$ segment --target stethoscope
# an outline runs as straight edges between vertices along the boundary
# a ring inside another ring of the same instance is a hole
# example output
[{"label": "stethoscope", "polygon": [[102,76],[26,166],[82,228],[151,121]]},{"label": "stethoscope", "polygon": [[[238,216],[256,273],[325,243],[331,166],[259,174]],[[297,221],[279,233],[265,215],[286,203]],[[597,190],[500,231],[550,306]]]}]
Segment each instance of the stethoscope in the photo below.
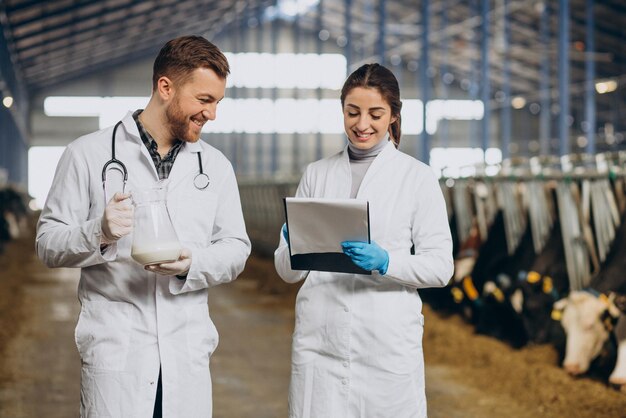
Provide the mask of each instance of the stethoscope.
[{"label": "stethoscope", "polygon": [[[103,187],[106,191],[106,175],[108,170],[112,170],[120,172],[123,178],[123,183],[122,192],[124,192],[128,177],[128,171],[124,163],[115,157],[115,142],[116,132],[118,128],[122,123],[120,120],[115,126],[112,135],[111,143],[112,157],[110,160],[105,163],[102,169],[102,181]],[[197,153],[198,158],[199,172],[194,178],[193,183],[197,190],[202,190],[208,187],[210,183],[209,176],[203,172],[203,166],[200,152]]]}]

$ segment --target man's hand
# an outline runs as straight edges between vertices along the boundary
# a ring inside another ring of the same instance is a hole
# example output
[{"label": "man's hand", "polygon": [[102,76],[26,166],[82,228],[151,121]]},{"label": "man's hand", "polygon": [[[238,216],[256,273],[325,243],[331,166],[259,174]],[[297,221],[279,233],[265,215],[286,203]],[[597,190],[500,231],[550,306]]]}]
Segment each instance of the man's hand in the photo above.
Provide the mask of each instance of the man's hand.
[{"label": "man's hand", "polygon": [[191,251],[184,247],[179,258],[179,259],[173,262],[149,265],[145,266],[145,270],[153,272],[164,275],[179,276],[185,276],[188,272],[191,266],[192,256]]},{"label": "man's hand", "polygon": [[108,202],[101,220],[101,230],[102,228],[101,244],[110,244],[115,242],[132,231],[134,208],[127,200],[131,194],[116,193]]}]

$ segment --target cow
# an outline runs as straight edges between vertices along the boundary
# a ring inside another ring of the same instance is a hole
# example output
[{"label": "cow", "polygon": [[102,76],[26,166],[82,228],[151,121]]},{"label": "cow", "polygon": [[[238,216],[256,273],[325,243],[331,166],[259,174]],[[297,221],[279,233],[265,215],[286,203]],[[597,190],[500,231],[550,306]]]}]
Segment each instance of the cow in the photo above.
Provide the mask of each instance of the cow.
[{"label": "cow", "polygon": [[[562,363],[564,369],[572,376],[579,376],[590,373],[604,379],[608,376],[615,367],[616,357],[616,337],[613,330],[620,316],[620,312],[614,304],[614,295],[607,296],[592,289],[587,289],[580,291],[573,291],[565,298],[561,299],[554,304],[555,317],[560,320],[567,337],[565,349],[565,356]],[[620,330],[623,326],[620,320]]]},{"label": "cow", "polygon": [[[475,245],[480,244],[477,250],[473,248],[465,253],[459,254],[468,255],[455,258],[455,269],[453,281],[449,289],[456,307],[469,322],[475,323],[478,317],[478,312],[482,307],[482,301],[480,294],[488,272],[496,270],[506,257],[506,239],[504,227],[504,217],[503,212],[499,211],[488,231],[488,238],[484,241],[474,238]],[[479,236],[478,230],[475,229],[474,237]]]},{"label": "cow", "polygon": [[[490,326],[501,329],[490,334],[508,340],[515,348],[530,342],[539,344],[550,342],[558,346],[564,346],[565,337],[559,322],[551,318],[553,303],[569,291],[569,281],[564,257],[565,253],[558,214],[552,223],[552,227],[545,244],[539,255],[533,255],[534,245],[528,242],[528,236],[525,236],[516,251],[517,257],[505,270],[496,276],[495,280],[488,280],[483,287],[482,298],[489,307],[484,312],[492,311],[491,316],[496,316],[499,320]],[[556,197],[553,189],[551,195],[552,203]]]},{"label": "cow", "polygon": [[561,345],[563,336],[559,325],[550,319],[554,303],[569,292],[569,282],[565,260],[564,248],[561,233],[560,224],[557,220],[554,225],[549,238],[541,254],[537,257],[528,271],[521,271],[518,275],[518,280],[515,289],[511,294],[510,303],[517,314],[521,317],[529,342],[540,344],[550,342]]},{"label": "cow", "polygon": [[[532,264],[536,257],[534,249],[530,223],[527,223],[526,229],[514,253],[510,256],[506,251],[506,246],[495,254],[485,254],[494,258],[491,265],[484,271],[472,271],[473,281],[479,285],[481,278],[484,283],[481,288],[482,296],[482,304],[481,309],[477,311],[476,331],[481,334],[489,335],[508,342],[514,347],[519,348],[527,343],[528,337],[521,317],[513,308],[512,304],[508,302],[520,271],[527,270]],[[477,261],[476,267],[481,267]]]},{"label": "cow", "polygon": [[[598,274],[592,278],[590,287],[586,292],[579,291],[571,292],[569,296],[556,302],[554,306],[556,314],[562,312],[561,323],[567,335],[565,358],[562,366],[572,375],[580,375],[596,369],[592,361],[611,364],[610,369],[609,383],[624,388],[626,380],[626,328],[624,314],[618,308],[615,302],[624,305],[623,299],[616,296],[626,294],[626,222],[626,214],[623,213],[620,226],[616,232],[616,239]],[[585,340],[580,339],[580,335],[585,335]],[[604,376],[603,367],[600,367],[602,376]]]},{"label": "cow", "polygon": [[[420,297],[434,309],[445,312],[450,312],[454,311],[456,306],[455,301],[450,292],[452,285],[460,283],[464,277],[470,275],[476,259],[478,255],[478,251],[481,244],[481,236],[475,220],[473,220],[467,239],[461,244],[457,243],[458,248],[454,246],[454,275],[449,285],[443,288],[429,288],[420,290]],[[457,215],[453,215],[451,219],[451,229],[456,231],[455,220]]]}]

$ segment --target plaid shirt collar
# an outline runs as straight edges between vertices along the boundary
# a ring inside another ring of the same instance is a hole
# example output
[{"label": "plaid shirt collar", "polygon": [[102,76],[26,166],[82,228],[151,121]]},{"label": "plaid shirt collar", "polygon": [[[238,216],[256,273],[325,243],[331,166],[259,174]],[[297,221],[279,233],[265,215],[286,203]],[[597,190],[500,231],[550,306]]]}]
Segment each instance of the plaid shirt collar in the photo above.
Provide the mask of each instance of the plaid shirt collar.
[{"label": "plaid shirt collar", "polygon": [[170,173],[176,158],[183,144],[181,140],[176,140],[166,156],[162,158],[158,152],[158,144],[154,139],[145,129],[139,119],[139,116],[144,109],[138,109],[132,115],[137,125],[141,140],[148,150],[154,164],[160,180],[167,179]]}]

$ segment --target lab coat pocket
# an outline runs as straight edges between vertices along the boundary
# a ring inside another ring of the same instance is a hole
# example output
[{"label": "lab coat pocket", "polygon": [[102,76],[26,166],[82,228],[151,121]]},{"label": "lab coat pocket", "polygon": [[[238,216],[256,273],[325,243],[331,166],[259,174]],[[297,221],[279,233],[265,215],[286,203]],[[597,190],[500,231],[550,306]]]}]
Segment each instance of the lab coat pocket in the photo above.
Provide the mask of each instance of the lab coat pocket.
[{"label": "lab coat pocket", "polygon": [[77,348],[82,360],[83,366],[112,371],[121,371],[125,369],[128,355],[131,335],[131,325],[132,305],[124,302],[98,301],[83,301],[79,318],[75,331],[75,340]]},{"label": "lab coat pocket", "polygon": [[342,411],[342,401],[341,397],[346,395],[336,384],[337,380],[335,374],[319,364],[313,362],[305,365],[298,365],[292,364],[292,370],[290,383],[288,400],[289,406],[289,418],[313,418],[317,417],[332,418],[342,418],[346,416],[345,411]]},{"label": "lab coat pocket", "polygon": [[168,207],[172,206],[176,209],[171,213],[175,229],[179,239],[183,243],[198,243],[202,246],[206,246],[210,243],[216,216],[217,202],[217,195],[209,190],[199,190],[193,189],[188,191],[183,195],[179,197],[175,205],[168,205]]},{"label": "lab coat pocket", "polygon": [[190,359],[194,364],[206,367],[209,363],[209,358],[216,348],[219,340],[218,334],[215,326],[209,316],[208,305],[203,303],[186,307],[186,326],[188,349],[190,355]]},{"label": "lab coat pocket", "polygon": [[81,373],[81,403],[80,416],[84,418],[101,417],[117,418],[118,417],[132,417],[136,416],[134,411],[137,400],[133,398],[137,384],[134,380],[131,373],[123,372],[115,372],[99,370],[83,366]]},{"label": "lab coat pocket", "polygon": [[367,411],[367,417],[373,417],[414,418],[424,418],[427,416],[426,411],[426,404],[423,371],[423,367],[413,372],[402,375],[392,374],[378,374],[364,389],[359,403],[362,411]]}]

